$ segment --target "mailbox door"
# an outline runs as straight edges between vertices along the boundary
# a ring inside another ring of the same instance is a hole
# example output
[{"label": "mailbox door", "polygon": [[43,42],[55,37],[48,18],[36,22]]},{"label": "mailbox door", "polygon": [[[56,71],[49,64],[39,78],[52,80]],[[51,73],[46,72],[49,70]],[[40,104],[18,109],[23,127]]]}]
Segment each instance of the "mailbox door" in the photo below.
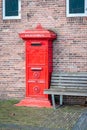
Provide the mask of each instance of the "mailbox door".
[{"label": "mailbox door", "polygon": [[27,64],[30,65],[46,65],[47,60],[48,62],[47,56],[48,52],[47,54],[47,48],[46,41],[35,41],[31,42],[33,41],[28,41],[27,44],[27,48],[26,46],[27,50],[26,52],[27,52],[26,58],[27,56]]},{"label": "mailbox door", "polygon": [[33,49],[29,52],[28,59],[28,64],[31,65],[45,65],[46,59],[46,52],[38,49]]},{"label": "mailbox door", "polygon": [[27,86],[28,84],[27,91],[27,95],[33,97],[45,97],[45,95],[43,94],[45,87],[46,89],[46,85],[47,79],[46,80],[47,77],[47,72],[48,72],[46,67],[42,66],[32,66],[34,67],[31,66],[29,67],[28,68],[29,72],[28,73],[28,77]]}]

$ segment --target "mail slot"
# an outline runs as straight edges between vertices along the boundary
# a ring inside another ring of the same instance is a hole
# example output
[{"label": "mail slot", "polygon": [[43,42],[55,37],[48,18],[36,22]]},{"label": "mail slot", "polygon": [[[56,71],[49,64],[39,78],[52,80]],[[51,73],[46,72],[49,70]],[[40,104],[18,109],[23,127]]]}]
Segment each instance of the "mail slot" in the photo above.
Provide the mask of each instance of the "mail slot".
[{"label": "mail slot", "polygon": [[30,106],[47,107],[51,107],[51,103],[50,103],[48,95],[46,95],[43,93],[45,88],[46,89],[49,88],[50,83],[50,79],[52,71],[52,43],[55,38],[56,38],[56,34],[54,32],[50,31],[49,31],[45,29],[39,24],[36,28],[32,30],[28,30],[21,33],[18,35],[25,41],[26,51],[26,95],[25,99],[21,101],[18,105],[21,106]]},{"label": "mail slot", "polygon": [[43,44],[39,43],[31,43],[31,46],[35,46],[33,47],[37,46],[41,46]]},{"label": "mail slot", "polygon": [[31,68],[32,71],[41,71],[43,69],[41,68]]}]

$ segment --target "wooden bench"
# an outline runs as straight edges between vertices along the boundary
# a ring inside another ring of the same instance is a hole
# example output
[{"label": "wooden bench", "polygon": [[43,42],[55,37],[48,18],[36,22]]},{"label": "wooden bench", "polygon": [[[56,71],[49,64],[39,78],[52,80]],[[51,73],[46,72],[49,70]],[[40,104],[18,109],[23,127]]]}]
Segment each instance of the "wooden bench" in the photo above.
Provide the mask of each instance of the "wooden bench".
[{"label": "wooden bench", "polygon": [[55,97],[55,95],[59,95],[60,97],[60,102],[59,106],[63,105],[63,95],[74,96],[87,96],[87,73],[83,73],[77,72],[79,73],[57,73],[59,74],[55,73],[52,73],[51,82],[50,88],[49,89],[45,89],[44,92],[44,94],[50,94],[52,97],[52,102],[54,109],[56,108]]}]

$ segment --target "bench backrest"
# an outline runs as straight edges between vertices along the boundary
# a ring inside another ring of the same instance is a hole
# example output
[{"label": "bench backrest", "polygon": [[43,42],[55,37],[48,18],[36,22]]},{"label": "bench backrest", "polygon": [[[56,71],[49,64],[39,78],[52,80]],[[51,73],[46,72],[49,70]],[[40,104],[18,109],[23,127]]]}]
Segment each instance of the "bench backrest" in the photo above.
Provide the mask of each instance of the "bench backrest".
[{"label": "bench backrest", "polygon": [[66,88],[64,87],[71,88],[80,88],[85,87],[87,90],[87,73],[83,73],[77,72],[79,73],[52,73],[51,82],[50,88],[59,88],[63,87]]}]

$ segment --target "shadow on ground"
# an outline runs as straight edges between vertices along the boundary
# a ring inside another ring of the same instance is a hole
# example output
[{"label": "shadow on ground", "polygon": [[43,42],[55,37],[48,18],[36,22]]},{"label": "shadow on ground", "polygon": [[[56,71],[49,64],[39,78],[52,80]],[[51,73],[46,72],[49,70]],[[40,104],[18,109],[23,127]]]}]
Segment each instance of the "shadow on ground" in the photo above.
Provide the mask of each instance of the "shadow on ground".
[{"label": "shadow on ground", "polygon": [[61,128],[57,129],[51,128],[53,129],[49,128],[44,128],[46,127],[42,128],[44,127],[39,127],[25,126],[21,126],[13,124],[0,124],[0,130],[65,130]]}]

